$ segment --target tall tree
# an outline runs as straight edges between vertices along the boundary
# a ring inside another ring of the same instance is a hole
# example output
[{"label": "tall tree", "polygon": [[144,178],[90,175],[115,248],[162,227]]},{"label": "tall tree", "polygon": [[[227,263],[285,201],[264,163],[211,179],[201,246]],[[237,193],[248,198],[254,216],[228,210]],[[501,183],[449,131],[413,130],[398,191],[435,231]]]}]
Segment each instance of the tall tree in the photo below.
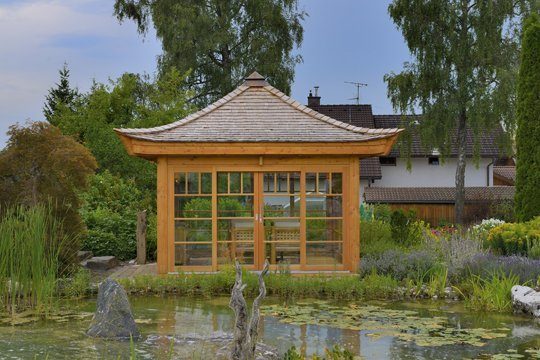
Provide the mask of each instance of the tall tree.
[{"label": "tall tree", "polygon": [[58,83],[55,83],[56,87],[50,88],[46,97],[46,101],[43,110],[44,115],[47,121],[51,122],[54,126],[54,113],[62,106],[71,109],[75,101],[79,94],[77,88],[71,88],[69,80],[70,72],[67,63],[64,63],[63,68],[59,70],[60,79]]},{"label": "tall tree", "polygon": [[[457,223],[463,223],[465,169],[467,161],[466,147],[467,133],[472,132],[475,144],[476,159],[478,159],[478,140],[481,132],[492,130],[501,125],[505,126],[507,145],[510,133],[515,129],[514,105],[515,101],[515,75],[519,60],[519,28],[521,16],[530,10],[530,0],[394,0],[389,6],[389,15],[402,33],[414,60],[404,64],[404,70],[399,74],[391,73],[384,76],[388,86],[388,94],[396,111],[411,113],[421,109],[423,116],[420,124],[423,141],[428,147],[437,148],[443,156],[448,155],[453,143],[457,146],[458,154],[455,178],[456,190],[455,212]],[[408,128],[414,124],[405,124]]]},{"label": "tall tree", "polygon": [[302,43],[303,31],[301,22],[306,13],[298,10],[298,0],[115,0],[114,12],[119,20],[130,19],[135,21],[141,34],[145,34],[151,22],[156,30],[157,36],[162,42],[163,53],[158,61],[161,72],[174,65],[180,72],[192,71],[187,82],[188,87],[197,90],[193,101],[200,105],[206,105],[220,98],[238,86],[246,75],[255,69],[268,77],[275,86],[289,94],[294,75],[294,65],[302,60],[299,55],[293,55],[292,51]]},{"label": "tall tree", "polygon": [[517,167],[515,203],[517,219],[521,221],[526,221],[540,214],[540,17],[534,13],[525,24],[523,33],[521,63],[518,80],[517,95],[517,114],[518,124],[516,140],[517,144]]}]

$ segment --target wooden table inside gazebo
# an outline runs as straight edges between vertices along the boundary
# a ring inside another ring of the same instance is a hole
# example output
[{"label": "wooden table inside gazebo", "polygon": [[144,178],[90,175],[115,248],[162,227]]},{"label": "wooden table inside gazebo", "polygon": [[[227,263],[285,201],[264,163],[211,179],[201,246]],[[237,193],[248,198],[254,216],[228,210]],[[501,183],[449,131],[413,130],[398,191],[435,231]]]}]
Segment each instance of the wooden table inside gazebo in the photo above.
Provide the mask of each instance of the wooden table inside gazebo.
[{"label": "wooden table inside gazebo", "polygon": [[129,154],[157,162],[158,273],[163,274],[180,271],[216,271],[237,259],[250,269],[261,269],[266,258],[275,267],[286,266],[292,270],[339,270],[356,271],[359,263],[359,158],[387,155],[401,130],[361,128],[332,119],[302,105],[268,84],[262,76],[254,72],[237,89],[211,105],[181,120],[155,128],[139,129],[115,129]]}]

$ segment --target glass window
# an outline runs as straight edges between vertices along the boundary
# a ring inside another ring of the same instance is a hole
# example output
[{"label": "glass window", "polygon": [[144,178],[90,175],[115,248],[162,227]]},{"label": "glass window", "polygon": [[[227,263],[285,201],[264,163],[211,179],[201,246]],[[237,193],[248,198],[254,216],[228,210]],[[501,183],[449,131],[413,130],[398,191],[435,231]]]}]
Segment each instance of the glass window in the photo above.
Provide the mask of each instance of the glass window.
[{"label": "glass window", "polygon": [[207,196],[208,197],[175,196],[175,218],[212,218],[212,208],[211,197]]},{"label": "glass window", "polygon": [[318,176],[318,192],[321,193],[329,193],[329,182],[328,173],[319,173]]},{"label": "glass window", "polygon": [[342,174],[340,173],[332,173],[332,193],[335,194],[341,194],[342,192]]},{"label": "glass window", "polygon": [[264,173],[263,180],[263,184],[264,192],[274,192],[275,186],[275,174],[273,173]]},{"label": "glass window", "polygon": [[218,193],[228,193],[228,173],[225,173],[221,172],[217,174],[218,188]]},{"label": "glass window", "polygon": [[313,220],[306,220],[306,241],[342,241],[342,219],[315,219]]},{"label": "glass window", "polygon": [[307,196],[306,199],[306,217],[342,217],[342,196]]},{"label": "glass window", "polygon": [[188,172],[188,193],[191,194],[198,194],[199,192],[199,173],[190,172],[189,174]]},{"label": "glass window", "polygon": [[186,192],[186,174],[182,172],[180,173],[176,173],[175,175],[174,186],[174,190],[175,194],[185,194]]},{"label": "glass window", "polygon": [[245,241],[254,242],[254,224],[253,220],[249,219],[219,219],[218,222],[218,241]]},{"label": "glass window", "polygon": [[229,264],[237,260],[242,264],[249,265],[254,265],[254,247],[253,243],[246,243],[226,242],[218,244],[218,252],[217,256],[219,265]]},{"label": "glass window", "polygon": [[212,220],[175,220],[175,242],[212,242]]},{"label": "glass window", "polygon": [[297,173],[289,173],[289,182],[290,186],[289,193],[300,193],[300,173],[299,173],[295,172]]},{"label": "glass window", "polygon": [[233,172],[229,173],[229,192],[232,193],[236,194],[241,192],[241,173],[237,172]]},{"label": "glass window", "polygon": [[300,196],[289,196],[285,195],[281,196],[266,195],[264,198],[264,217],[296,217],[300,216]]},{"label": "glass window", "polygon": [[242,178],[243,193],[254,193],[254,185],[253,187],[254,179],[254,174],[252,173],[242,173]]},{"label": "glass window", "polygon": [[306,173],[306,192],[308,193],[312,193],[316,192],[316,186],[317,174],[315,173]]},{"label": "glass window", "polygon": [[218,196],[218,217],[253,217],[253,196]]},{"label": "glass window", "polygon": [[281,243],[265,243],[265,257],[269,262],[271,264],[293,265],[300,264],[300,246],[299,242],[285,243],[279,242]]},{"label": "glass window", "polygon": [[310,243],[306,245],[306,261],[308,265],[339,265],[343,264],[342,253],[343,255],[342,243]]},{"label": "glass window", "polygon": [[287,193],[288,191],[288,174],[286,173],[278,173],[277,176],[277,183],[278,187],[277,192],[283,192]]},{"label": "glass window", "polygon": [[211,194],[212,192],[212,174],[210,173],[201,173],[201,193],[206,194]]},{"label": "glass window", "polygon": [[212,266],[212,244],[175,244],[175,266]]}]

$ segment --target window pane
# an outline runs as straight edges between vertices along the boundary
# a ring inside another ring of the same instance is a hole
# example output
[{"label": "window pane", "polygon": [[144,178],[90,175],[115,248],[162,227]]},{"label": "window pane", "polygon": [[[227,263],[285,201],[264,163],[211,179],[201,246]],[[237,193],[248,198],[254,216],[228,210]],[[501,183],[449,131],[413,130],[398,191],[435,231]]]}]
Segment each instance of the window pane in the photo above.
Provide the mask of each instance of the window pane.
[{"label": "window pane", "polygon": [[296,173],[289,173],[290,181],[289,179],[290,185],[289,193],[299,193],[300,191],[300,173],[294,172]]},{"label": "window pane", "polygon": [[312,193],[316,191],[316,173],[306,173],[306,192],[308,193]]},{"label": "window pane", "polygon": [[228,193],[228,173],[220,172],[217,174],[218,186],[218,193]]},{"label": "window pane", "polygon": [[335,194],[341,194],[342,192],[342,174],[340,173],[332,173],[332,193]]},{"label": "window pane", "polygon": [[278,173],[277,176],[277,182],[278,188],[277,192],[288,192],[287,183],[288,174],[286,173]]},{"label": "window pane", "polygon": [[218,196],[218,217],[253,217],[253,196]]},{"label": "window pane", "polygon": [[199,192],[199,173],[190,172],[189,174],[188,172],[188,193],[191,194],[198,194]]},{"label": "window pane", "polygon": [[230,175],[230,193],[240,193],[241,185],[241,173],[237,172],[231,172]]},{"label": "window pane", "polygon": [[201,173],[201,193],[206,194],[211,194],[212,192],[212,174],[210,173]]},{"label": "window pane", "polygon": [[342,217],[342,196],[310,196],[306,198],[306,217]]},{"label": "window pane", "polygon": [[342,219],[335,220],[327,219],[319,219],[315,220],[306,220],[306,241],[342,241]]},{"label": "window pane", "polygon": [[319,173],[318,176],[318,181],[319,179],[318,186],[318,192],[321,193],[329,193],[328,174],[329,173]]},{"label": "window pane", "polygon": [[294,243],[265,243],[265,257],[269,262],[271,264],[287,264],[291,265],[300,263],[300,246],[298,242]]},{"label": "window pane", "polygon": [[273,173],[264,173],[263,182],[264,182],[263,186],[264,192],[274,192],[274,180],[275,174]]},{"label": "window pane", "polygon": [[212,242],[212,224],[211,220],[175,220],[175,242]]},{"label": "window pane", "polygon": [[277,196],[266,195],[264,198],[264,217],[296,217],[300,216],[300,196]]},{"label": "window pane", "polygon": [[300,241],[300,221],[296,219],[292,219],[288,220],[284,219],[285,220],[264,220],[264,228],[265,236],[264,240],[268,242],[269,241]]},{"label": "window pane", "polygon": [[342,256],[343,252],[342,247],[342,243],[318,243],[314,244],[312,243],[306,245],[306,258],[307,264],[312,265],[341,265],[343,262]]},{"label": "window pane", "polygon": [[204,197],[177,196],[175,199],[175,218],[211,218],[212,214],[212,208],[211,197],[208,196]]},{"label": "window pane", "polygon": [[175,266],[208,266],[212,265],[212,244],[175,244]]},{"label": "window pane", "polygon": [[241,220],[227,219],[219,219],[218,222],[218,241],[254,241],[254,223],[252,219]]},{"label": "window pane", "polygon": [[243,178],[243,193],[254,193],[253,180],[254,174],[252,173],[244,173],[242,174]]},{"label": "window pane", "polygon": [[186,174],[182,172],[183,173],[175,173],[175,177],[174,190],[175,194],[185,194],[186,192]]},{"label": "window pane", "polygon": [[230,264],[234,263],[234,260],[238,260],[241,264],[254,265],[254,245],[249,243],[239,243],[231,242],[229,243],[222,243],[218,244],[218,265]]}]

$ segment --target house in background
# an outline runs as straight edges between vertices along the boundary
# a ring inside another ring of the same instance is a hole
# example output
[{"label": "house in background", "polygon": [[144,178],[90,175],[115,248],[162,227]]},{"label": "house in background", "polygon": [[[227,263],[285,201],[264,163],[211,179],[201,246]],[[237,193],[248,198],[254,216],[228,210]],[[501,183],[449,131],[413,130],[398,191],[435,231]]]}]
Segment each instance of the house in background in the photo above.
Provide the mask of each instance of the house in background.
[{"label": "house in background", "polygon": [[[410,160],[411,170],[407,170],[407,159],[400,154],[399,146],[395,145],[389,156],[361,159],[360,166],[361,200],[367,203],[387,203],[393,208],[414,209],[418,216],[434,224],[454,221],[455,175],[457,164],[457,146],[453,146],[449,155],[443,160],[436,149],[425,149],[418,133],[413,133]],[[472,130],[467,136],[467,164],[465,176],[466,196],[466,218],[473,221],[488,215],[490,203],[513,200],[514,186],[505,186],[505,189],[497,189],[501,185],[514,185],[510,180],[513,167],[501,162],[501,152],[497,144],[497,139],[503,129],[499,128],[493,131],[482,133],[479,143],[479,160],[477,166],[473,160],[473,148],[474,144]],[[371,104],[350,105],[321,104],[321,96],[310,92],[307,106],[321,113],[338,120],[356,126],[372,128],[393,128],[400,127],[403,115],[373,115]],[[503,164],[508,166],[495,166]]]}]

